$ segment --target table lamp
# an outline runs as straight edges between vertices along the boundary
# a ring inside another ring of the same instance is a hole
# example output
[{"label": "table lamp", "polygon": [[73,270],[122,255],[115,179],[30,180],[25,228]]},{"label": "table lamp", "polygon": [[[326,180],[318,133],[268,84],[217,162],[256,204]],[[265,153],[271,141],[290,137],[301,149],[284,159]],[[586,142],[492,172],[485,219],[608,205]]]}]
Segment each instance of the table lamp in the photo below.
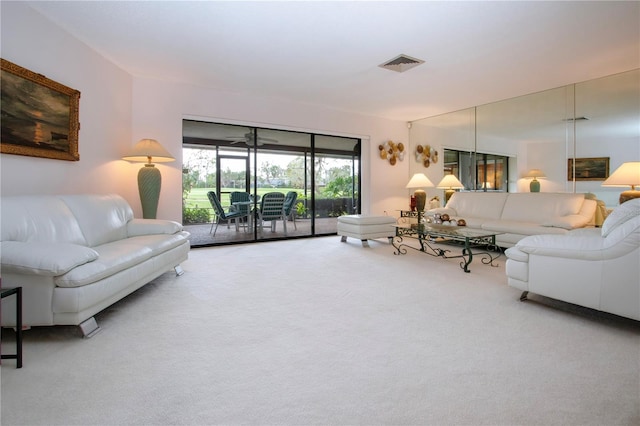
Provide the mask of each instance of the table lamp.
[{"label": "table lamp", "polygon": [[138,171],[138,187],[143,213],[143,218],[148,219],[155,219],[156,217],[161,185],[161,174],[152,162],[170,162],[176,160],[160,143],[153,139],[141,139],[122,159],[135,162],[146,161],[147,163]]},{"label": "table lamp", "polygon": [[609,187],[625,187],[630,186],[632,190],[625,191],[620,194],[619,200],[619,204],[634,198],[640,198],[640,190],[635,190],[636,186],[640,186],[640,162],[625,162],[614,171],[601,185]]},{"label": "table lamp", "polygon": [[533,179],[530,183],[530,192],[540,192],[540,183],[537,179],[538,177],[540,178],[544,178],[546,177],[543,172],[539,169],[531,169],[527,174],[525,177],[528,178],[533,178]]},{"label": "table lamp", "polygon": [[452,195],[456,189],[464,189],[464,185],[457,179],[455,175],[451,174],[446,174],[436,187],[445,190],[445,205],[449,200]]},{"label": "table lamp", "polygon": [[422,173],[415,173],[406,186],[406,188],[416,188],[414,194],[416,201],[416,210],[419,212],[424,212],[426,201],[426,192],[421,188],[429,187],[433,187],[433,183]]}]

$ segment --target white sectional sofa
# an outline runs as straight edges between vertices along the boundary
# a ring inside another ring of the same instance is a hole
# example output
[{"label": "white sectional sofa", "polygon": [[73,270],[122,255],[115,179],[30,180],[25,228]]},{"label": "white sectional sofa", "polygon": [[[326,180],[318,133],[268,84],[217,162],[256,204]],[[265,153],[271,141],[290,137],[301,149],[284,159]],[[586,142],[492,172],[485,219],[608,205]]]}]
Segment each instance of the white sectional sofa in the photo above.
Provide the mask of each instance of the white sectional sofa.
[{"label": "white sectional sofa", "polygon": [[[124,199],[117,195],[65,195],[61,196],[25,196],[1,197],[1,237],[0,248],[2,287],[23,286],[23,326],[59,325],[78,325],[86,336],[97,330],[94,315],[172,268],[181,275],[180,263],[187,259],[189,249],[188,232],[183,231],[181,224],[172,221],[149,219],[134,219],[132,209]],[[15,326],[15,306],[4,299],[2,305],[2,326]]]},{"label": "white sectional sofa", "polygon": [[524,291],[520,300],[525,300],[529,292],[629,318],[640,320],[640,199],[633,199],[615,208],[605,220],[601,228],[593,228],[573,230],[563,235],[540,235],[523,238],[513,247],[506,250],[507,259],[506,270],[509,285]]},{"label": "white sectional sofa", "polygon": [[426,215],[442,214],[446,213],[453,218],[465,220],[468,227],[497,232],[496,241],[498,246],[506,248],[514,246],[518,241],[529,235],[550,234],[564,234],[570,230],[594,224],[594,220],[597,204],[595,200],[585,198],[585,194],[563,193],[508,193],[458,192],[453,194],[445,207],[428,210]]}]

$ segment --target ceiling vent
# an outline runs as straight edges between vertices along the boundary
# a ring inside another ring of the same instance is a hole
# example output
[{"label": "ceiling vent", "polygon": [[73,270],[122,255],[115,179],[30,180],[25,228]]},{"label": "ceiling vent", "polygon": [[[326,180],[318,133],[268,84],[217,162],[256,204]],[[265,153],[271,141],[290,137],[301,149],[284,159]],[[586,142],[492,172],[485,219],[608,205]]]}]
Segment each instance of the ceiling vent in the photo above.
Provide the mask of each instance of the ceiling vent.
[{"label": "ceiling vent", "polygon": [[404,72],[421,64],[426,61],[418,59],[402,54],[390,60],[383,63],[379,67],[390,70],[398,72]]}]

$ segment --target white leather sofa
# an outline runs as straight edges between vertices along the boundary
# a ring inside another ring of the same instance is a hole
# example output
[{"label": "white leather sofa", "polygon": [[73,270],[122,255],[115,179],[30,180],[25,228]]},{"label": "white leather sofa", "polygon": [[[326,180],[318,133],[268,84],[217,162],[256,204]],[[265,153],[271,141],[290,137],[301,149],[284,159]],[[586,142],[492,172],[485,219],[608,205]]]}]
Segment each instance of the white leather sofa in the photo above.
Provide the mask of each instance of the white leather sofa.
[{"label": "white leather sofa", "polygon": [[640,321],[640,199],[634,199],[626,202],[613,210],[605,220],[601,228],[578,229],[563,235],[542,235],[526,237],[505,252],[507,256],[506,269],[509,285],[524,291],[520,300],[524,300],[529,292],[629,318]]},{"label": "white leather sofa", "polygon": [[[2,287],[23,286],[23,326],[63,325],[79,325],[84,335],[90,335],[98,329],[94,315],[172,268],[181,275],[180,263],[187,259],[190,246],[188,239],[189,233],[184,231],[181,224],[173,221],[149,219],[134,219],[132,209],[124,199],[117,195],[54,195],[1,197],[1,237],[0,248]],[[2,326],[15,326],[15,304],[4,299],[2,305]]]},{"label": "white leather sofa", "polygon": [[550,234],[564,234],[570,230],[594,224],[597,202],[591,199],[585,199],[585,194],[563,193],[515,193],[455,192],[445,206],[446,207],[428,210],[426,215],[442,214],[447,213],[451,218],[464,219],[468,227],[497,232],[496,241],[498,246],[506,248],[514,246],[518,241],[529,235]]}]

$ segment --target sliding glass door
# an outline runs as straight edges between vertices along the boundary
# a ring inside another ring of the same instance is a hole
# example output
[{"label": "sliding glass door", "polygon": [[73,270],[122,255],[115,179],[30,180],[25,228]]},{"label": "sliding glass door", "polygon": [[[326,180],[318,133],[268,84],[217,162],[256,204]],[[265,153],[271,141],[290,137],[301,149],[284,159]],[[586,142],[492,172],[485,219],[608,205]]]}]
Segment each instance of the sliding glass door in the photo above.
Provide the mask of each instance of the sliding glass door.
[{"label": "sliding glass door", "polygon": [[[183,223],[192,234],[192,246],[215,245],[287,238],[318,236],[335,234],[337,230],[337,216],[359,212],[360,140],[351,138],[196,121],[183,120]],[[295,200],[283,212],[283,216],[275,220],[263,220],[261,205],[263,196],[274,191]],[[207,195],[213,191],[220,201],[224,211],[222,215],[211,205]],[[248,214],[239,219],[224,219],[224,212],[233,212],[239,209]],[[247,197],[252,202],[238,202],[239,197]]]}]

